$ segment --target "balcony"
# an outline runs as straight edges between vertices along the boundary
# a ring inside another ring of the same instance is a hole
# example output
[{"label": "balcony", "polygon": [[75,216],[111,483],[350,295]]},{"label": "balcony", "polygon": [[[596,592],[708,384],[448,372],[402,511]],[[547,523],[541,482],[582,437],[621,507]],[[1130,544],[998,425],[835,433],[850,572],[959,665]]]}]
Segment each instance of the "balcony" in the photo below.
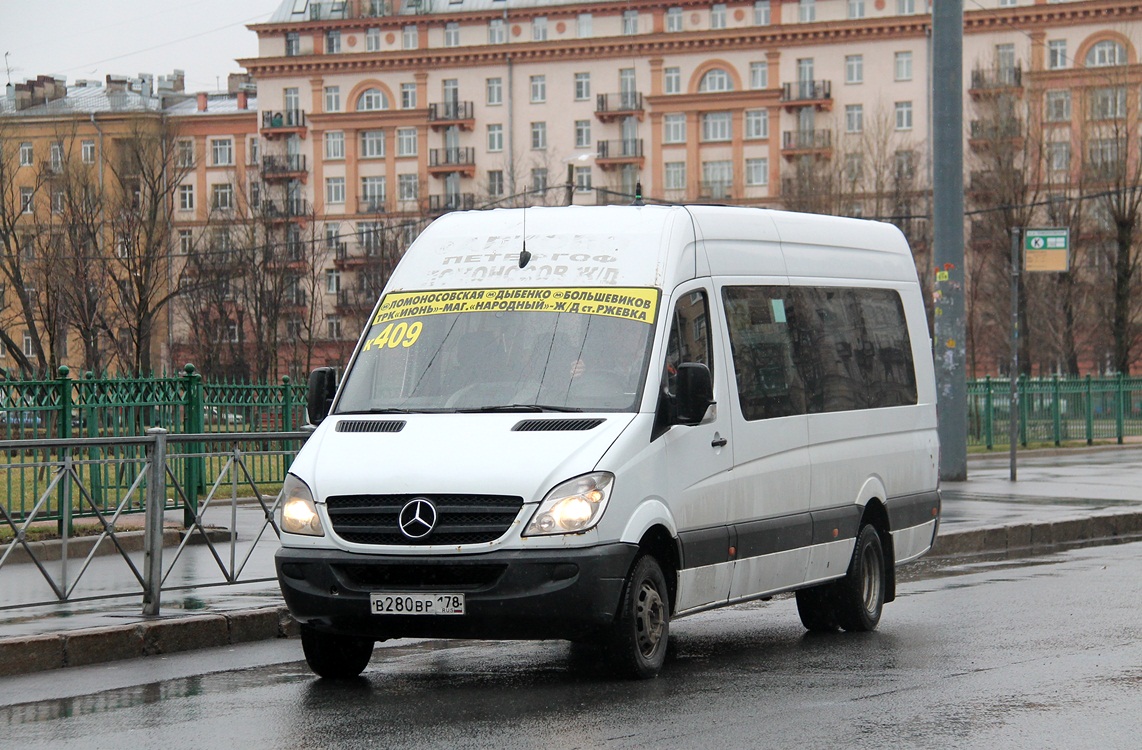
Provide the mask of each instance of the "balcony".
[{"label": "balcony", "polygon": [[368,289],[342,289],[337,292],[336,307],[339,313],[345,313],[365,311],[371,311],[381,292]]},{"label": "balcony", "polygon": [[732,199],[732,181],[728,180],[716,180],[714,181],[703,181],[699,183],[699,199],[706,201],[724,201]]},{"label": "balcony", "polygon": [[308,217],[310,213],[309,202],[298,197],[281,201],[268,200],[263,202],[263,208],[265,216],[272,221],[288,221]]},{"label": "balcony", "polygon": [[383,214],[388,212],[387,199],[383,196],[373,196],[368,195],[358,198],[357,214]]},{"label": "balcony", "polygon": [[786,110],[790,111],[811,106],[820,111],[831,111],[832,107],[831,88],[831,81],[825,80],[815,81],[807,80],[783,84],[781,101]]},{"label": "balcony", "polygon": [[305,137],[307,127],[305,113],[300,110],[285,110],[281,111],[262,111],[262,119],[261,132],[264,137],[273,138],[295,134]]},{"label": "balcony", "polygon": [[635,117],[641,122],[644,117],[644,110],[643,95],[638,92],[623,92],[612,94],[601,94],[597,95],[595,115],[602,122],[611,122],[629,117]]},{"label": "balcony", "polygon": [[609,169],[613,167],[634,164],[641,167],[644,161],[643,144],[643,139],[623,139],[597,141],[596,165],[603,169]]},{"label": "balcony", "polygon": [[796,157],[810,155],[822,158],[832,157],[832,130],[798,130],[796,131],[784,131],[782,141],[782,153],[785,158],[791,160]]},{"label": "balcony", "polygon": [[429,211],[432,213],[442,213],[459,210],[471,210],[475,208],[475,195],[472,193],[460,193],[458,194],[434,195],[429,195]]},{"label": "balcony", "polygon": [[429,153],[429,161],[428,170],[430,174],[441,176],[449,173],[458,172],[462,173],[466,176],[471,177],[475,175],[475,149],[470,147],[431,149]]},{"label": "balcony", "polygon": [[1001,94],[1007,94],[1017,97],[1022,97],[1022,71],[1020,66],[1002,67],[990,69],[976,69],[972,71],[969,92],[973,99],[994,96]]},{"label": "balcony", "polygon": [[1020,148],[1022,144],[1023,133],[1022,122],[1013,119],[1000,121],[990,120],[974,120],[970,122],[968,143],[971,148],[977,150],[986,150],[1000,145],[1013,148]]},{"label": "balcony", "polygon": [[262,158],[262,177],[267,180],[284,179],[299,179],[303,181],[307,175],[307,164],[305,155],[297,154],[266,156]]},{"label": "balcony", "polygon": [[344,20],[358,18],[380,18],[394,15],[394,0],[324,0],[320,1],[312,0],[308,5],[309,21]]},{"label": "balcony", "polygon": [[428,104],[428,119],[430,127],[434,130],[439,130],[447,127],[456,126],[465,131],[473,131],[475,123],[473,102],[445,102]]}]

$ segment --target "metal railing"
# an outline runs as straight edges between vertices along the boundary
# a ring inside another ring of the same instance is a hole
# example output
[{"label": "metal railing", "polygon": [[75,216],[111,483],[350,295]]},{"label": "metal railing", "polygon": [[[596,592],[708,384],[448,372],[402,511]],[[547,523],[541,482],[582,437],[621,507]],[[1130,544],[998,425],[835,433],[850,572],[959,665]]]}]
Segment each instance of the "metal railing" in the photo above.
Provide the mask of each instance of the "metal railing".
[{"label": "metal railing", "polygon": [[[1093,444],[1097,440],[1112,440],[1120,444],[1128,437],[1142,436],[1142,377],[1095,378],[1088,376],[1084,378],[1021,378],[1017,384],[1017,398],[1019,443],[1024,446],[1034,443],[1051,443],[1055,445],[1077,441]],[[1009,446],[1010,379],[989,377],[968,382],[968,444],[990,449],[998,445]]]},{"label": "metal railing", "polygon": [[[221,435],[209,433],[175,435],[162,428],[151,428],[142,436],[64,440],[0,441],[0,450],[31,456],[28,462],[48,480],[21,515],[0,504],[0,577],[6,592],[0,609],[141,595],[144,615],[159,615],[162,591],[274,580],[263,561],[259,576],[249,566],[255,555],[266,558],[280,533],[275,518],[285,468],[310,433],[304,432],[240,433]],[[208,467],[209,490],[201,500],[186,484],[187,471],[177,465],[198,461]],[[119,472],[127,481],[114,493],[97,493],[90,477],[109,471]],[[280,468],[273,477],[259,476],[258,464],[270,456]],[[182,530],[169,523],[163,515],[172,508],[185,510]],[[89,536],[77,536],[73,523],[78,517],[90,517]],[[45,527],[58,529],[50,543],[34,539]],[[246,520],[241,537],[238,532],[240,505],[256,512],[241,511]]]}]

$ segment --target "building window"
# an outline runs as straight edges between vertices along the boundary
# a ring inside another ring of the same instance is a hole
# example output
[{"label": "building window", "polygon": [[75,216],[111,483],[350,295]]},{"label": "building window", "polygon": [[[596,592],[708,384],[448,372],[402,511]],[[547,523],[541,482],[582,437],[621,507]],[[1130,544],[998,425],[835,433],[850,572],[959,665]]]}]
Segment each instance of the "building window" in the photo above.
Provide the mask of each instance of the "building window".
[{"label": "building window", "polygon": [[913,55],[911,51],[901,51],[895,53],[895,64],[894,68],[896,81],[905,81],[912,80],[913,74]]},{"label": "building window", "polygon": [[574,73],[574,96],[577,101],[586,100],[590,98],[590,73]]},{"label": "building window", "polygon": [[1050,69],[1061,69],[1066,67],[1067,61],[1067,45],[1066,40],[1050,40],[1048,43],[1048,56],[1047,67]]},{"label": "building window", "polygon": [[1126,114],[1126,87],[1104,87],[1094,89],[1091,94],[1091,103],[1090,120],[1114,120],[1124,118]]},{"label": "building window", "polygon": [[345,159],[344,134],[342,131],[327,131],[324,135],[324,154],[326,159]]},{"label": "building window", "polygon": [[219,211],[229,211],[233,209],[233,188],[231,184],[226,183],[212,185],[212,194],[211,198],[212,208]]},{"label": "building window", "polygon": [[180,255],[190,255],[193,251],[193,232],[189,229],[180,229],[178,232],[178,250]]},{"label": "building window", "polygon": [[577,36],[580,38],[588,38],[592,36],[592,14],[588,13],[579,13],[577,20]]},{"label": "building window", "polygon": [[397,156],[405,157],[417,155],[418,151],[417,138],[417,130],[414,126],[413,128],[397,128]]},{"label": "building window", "polygon": [[845,57],[845,84],[858,84],[863,83],[863,55],[849,55]]},{"label": "building window", "polygon": [[702,163],[702,177],[708,196],[712,198],[721,198],[728,197],[733,178],[732,161],[708,161]]},{"label": "building window", "polygon": [[847,133],[861,133],[863,130],[863,105],[859,104],[845,106],[845,128]]},{"label": "building window", "polygon": [[487,175],[487,192],[489,196],[494,197],[502,196],[504,193],[504,176],[502,170],[490,170]]},{"label": "building window", "polygon": [[710,13],[710,29],[722,29],[726,28],[727,22],[727,9],[726,4],[722,3],[712,5]]},{"label": "building window", "polygon": [[444,47],[457,47],[460,43],[460,28],[458,22],[448,22],[445,27],[444,38]]},{"label": "building window", "polygon": [[324,89],[324,104],[326,112],[341,112],[340,86],[326,86]]},{"label": "building window", "polygon": [[531,148],[537,150],[547,148],[547,134],[545,122],[533,122],[530,129],[531,135]]},{"label": "building window", "polygon": [[768,26],[771,22],[771,15],[770,0],[756,0],[754,4],[753,15],[753,19],[754,25],[763,26]]},{"label": "building window", "polygon": [[532,37],[533,41],[546,41],[548,37],[548,31],[547,18],[544,16],[536,16],[532,22]]},{"label": "building window", "polygon": [[798,0],[798,20],[803,23],[808,23],[816,20],[816,0]]},{"label": "building window", "polygon": [[633,35],[638,33],[638,10],[624,10],[622,18],[622,33],[625,35]]},{"label": "building window", "polygon": [[763,139],[769,137],[769,114],[767,110],[747,110],[744,117],[745,139]]},{"label": "building window", "polygon": [[592,171],[590,167],[574,167],[574,183],[576,192],[589,192],[592,188]]},{"label": "building window", "polygon": [[357,106],[357,111],[368,111],[387,110],[389,106],[386,95],[380,90],[375,88],[371,88],[364,91],[358,99]]},{"label": "building window", "polygon": [[999,7],[1015,7],[1017,3],[1017,0],[999,0]]},{"label": "building window", "polygon": [[365,52],[377,52],[381,50],[381,39],[380,28],[374,27],[367,29],[365,33]]},{"label": "building window", "polygon": [[684,114],[667,114],[663,116],[663,142],[668,144],[675,143],[684,143],[686,139],[686,120]]},{"label": "building window", "polygon": [[1046,120],[1050,122],[1067,122],[1071,120],[1071,92],[1068,90],[1053,90],[1046,92],[1045,99],[1045,112]]},{"label": "building window", "polygon": [[418,26],[414,24],[404,25],[402,32],[402,49],[416,49],[419,45],[419,41]]},{"label": "building window", "polygon": [[489,21],[488,32],[488,44],[503,44],[506,40],[506,29],[504,19],[493,19]]},{"label": "building window", "polygon": [[340,272],[336,269],[325,269],[325,291],[329,294],[336,294],[341,290],[340,277]]},{"label": "building window", "polygon": [[326,54],[335,54],[341,52],[341,34],[339,30],[331,30],[326,33]]},{"label": "building window", "polygon": [[532,190],[540,194],[547,190],[548,184],[547,178],[548,176],[548,170],[543,167],[536,167],[531,170],[532,182]]},{"label": "building window", "polygon": [[679,67],[668,67],[664,69],[664,92],[667,94],[677,94],[681,93],[681,75]]},{"label": "building window", "polygon": [[51,195],[51,211],[55,214],[62,214],[64,210],[65,200],[64,192],[61,190],[54,190]]},{"label": "building window", "polygon": [[724,69],[718,68],[714,68],[707,72],[702,78],[699,85],[699,91],[704,93],[732,91],[732,82],[728,73]]},{"label": "building window", "polygon": [[664,165],[664,187],[668,190],[684,190],[686,187],[686,167],[685,162],[666,162]]},{"label": "building window", "polygon": [[328,338],[331,340],[340,340],[342,337],[342,323],[340,318],[336,317],[331,317],[327,319],[327,328]]},{"label": "building window", "polygon": [[26,357],[31,358],[35,356],[35,348],[33,344],[33,337],[27,332],[23,332],[23,352]]},{"label": "building window", "polygon": [[21,142],[19,149],[19,162],[20,166],[31,166],[34,162],[34,155],[33,144],[30,142]]},{"label": "building window", "polygon": [[229,166],[233,165],[233,146],[232,139],[216,139],[211,142],[212,154],[212,164],[215,166]]},{"label": "building window", "polygon": [[360,139],[361,143],[360,150],[360,157],[366,159],[383,158],[385,155],[384,130],[367,130],[361,132]]},{"label": "building window", "polygon": [[545,75],[534,75],[530,77],[530,101],[533,103],[542,103],[546,101],[546,79]]},{"label": "building window", "polygon": [[95,142],[91,140],[85,140],[81,142],[81,159],[84,164],[92,164],[95,162],[96,154]]},{"label": "building window", "polygon": [[502,78],[496,77],[486,79],[486,104],[492,106],[501,105],[503,100],[503,89]]},{"label": "building window", "polygon": [[[34,201],[34,189],[31,187],[20,187],[20,198],[21,212],[26,214],[28,213],[32,213]],[[31,242],[27,243],[27,247],[31,250]]]},{"label": "building window", "polygon": [[287,32],[285,39],[285,56],[296,56],[300,54],[300,35],[296,32]]},{"label": "building window", "polygon": [[897,182],[906,182],[911,180],[914,176],[914,172],[915,156],[913,150],[900,150],[895,152],[894,156],[895,166],[895,174]]},{"label": "building window", "polygon": [[1070,171],[1071,152],[1071,144],[1064,141],[1062,142],[1052,142],[1047,144],[1047,162],[1049,171],[1067,173]]},{"label": "building window", "polygon": [[745,178],[747,186],[763,186],[768,185],[769,181],[768,158],[752,158],[745,161]]},{"label": "building window", "polygon": [[195,167],[195,145],[193,140],[189,139],[178,139],[176,143],[175,161],[176,167],[183,168]]},{"label": "building window", "polygon": [[400,85],[401,99],[401,109],[415,109],[417,106],[417,89],[415,83],[403,83]]},{"label": "building window", "polygon": [[731,137],[731,114],[727,112],[713,112],[702,115],[702,141],[707,142],[729,141]]},{"label": "building window", "polygon": [[591,120],[575,120],[575,144],[576,148],[590,148],[591,144]]},{"label": "building window", "polygon": [[683,9],[679,6],[672,6],[667,9],[665,17],[665,31],[671,33],[683,31]]},{"label": "building window", "polygon": [[194,199],[194,185],[180,185],[178,188],[179,210],[184,211],[190,211],[194,209],[195,200]]},{"label": "building window", "polygon": [[750,62],[750,89],[764,89],[768,88],[768,65],[764,62]]},{"label": "building window", "polygon": [[916,13],[915,4],[915,0],[897,0],[897,13],[901,15],[912,14]]},{"label": "building window", "polygon": [[848,0],[847,6],[848,8],[848,18],[853,19],[865,18],[865,0]]},{"label": "building window", "polygon": [[913,110],[911,101],[895,102],[895,130],[911,130],[913,125]]},{"label": "building window", "polygon": [[503,124],[489,124],[487,127],[487,150],[490,152],[499,152],[503,150]]},{"label": "building window", "polygon": [[252,208],[258,208],[261,204],[261,195],[262,187],[260,182],[256,181],[251,181],[248,186],[249,198],[249,206]]},{"label": "building window", "polygon": [[399,174],[398,179],[399,200],[404,201],[416,201],[419,197],[419,183],[417,174]]},{"label": "building window", "polygon": [[325,184],[326,202],[329,204],[344,204],[345,200],[345,177],[326,177]]},{"label": "building window", "polygon": [[1096,43],[1088,53],[1085,61],[1086,67],[1098,67],[1117,66],[1126,64],[1126,51],[1124,45],[1111,40]]}]

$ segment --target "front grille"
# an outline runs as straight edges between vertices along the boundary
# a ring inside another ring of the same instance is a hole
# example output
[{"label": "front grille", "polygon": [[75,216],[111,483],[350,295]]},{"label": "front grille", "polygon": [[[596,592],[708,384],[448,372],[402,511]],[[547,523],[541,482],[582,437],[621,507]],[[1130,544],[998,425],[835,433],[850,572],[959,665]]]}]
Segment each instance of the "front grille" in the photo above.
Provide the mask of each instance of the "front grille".
[{"label": "front grille", "polygon": [[336,432],[365,433],[391,433],[400,432],[404,427],[406,422],[402,420],[343,420],[337,423]]},{"label": "front grille", "polygon": [[359,589],[402,591],[434,590],[443,591],[457,591],[481,589],[491,586],[502,576],[507,567],[505,564],[469,563],[451,561],[447,564],[424,564],[413,562],[406,564],[380,564],[376,565],[360,564],[337,566],[339,571],[352,586]]},{"label": "front grille", "polygon": [[[486,495],[407,495],[358,495],[329,497],[326,502],[335,533],[348,542],[373,545],[459,545],[491,542],[504,535],[517,516],[523,503],[522,498]],[[437,509],[437,523],[431,532],[422,538],[410,539],[400,531],[398,520],[401,509],[411,500],[418,497],[428,498]]]}]

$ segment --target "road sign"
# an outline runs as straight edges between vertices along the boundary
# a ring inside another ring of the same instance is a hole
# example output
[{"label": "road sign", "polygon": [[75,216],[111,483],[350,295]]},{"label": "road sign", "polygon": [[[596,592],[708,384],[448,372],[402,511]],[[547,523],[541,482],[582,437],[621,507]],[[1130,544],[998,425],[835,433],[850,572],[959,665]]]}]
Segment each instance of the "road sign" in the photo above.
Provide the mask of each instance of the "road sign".
[{"label": "road sign", "polygon": [[1024,272],[1069,272],[1069,228],[1037,228],[1024,230]]}]

